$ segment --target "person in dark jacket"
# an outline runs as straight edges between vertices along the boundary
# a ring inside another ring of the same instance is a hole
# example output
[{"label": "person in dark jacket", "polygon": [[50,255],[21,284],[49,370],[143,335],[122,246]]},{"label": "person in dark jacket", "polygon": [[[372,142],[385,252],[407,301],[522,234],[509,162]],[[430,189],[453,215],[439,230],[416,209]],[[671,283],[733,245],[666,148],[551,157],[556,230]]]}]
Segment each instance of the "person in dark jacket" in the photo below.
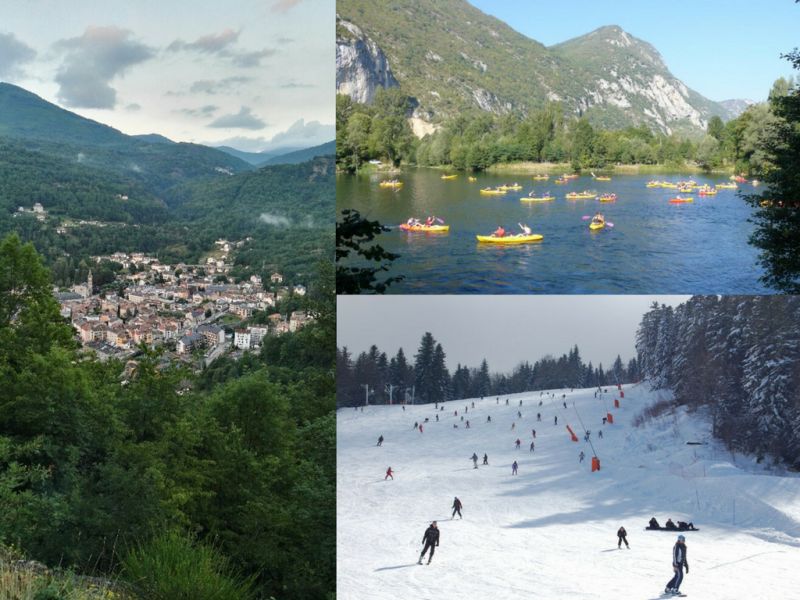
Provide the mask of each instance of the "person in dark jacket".
[{"label": "person in dark jacket", "polygon": [[484,465],[488,465],[488,455],[485,453],[483,457],[483,463]]},{"label": "person in dark jacket", "polygon": [[618,530],[617,534],[618,536],[618,549],[620,549],[623,542],[626,544],[626,548],[630,548],[627,539],[626,540],[627,533],[624,527],[622,525]]},{"label": "person in dark jacket", "polygon": [[674,574],[673,578],[666,585],[665,593],[670,593],[676,595],[680,594],[679,590],[683,577],[683,569],[685,568],[687,575],[689,571],[687,559],[687,550],[685,542],[685,537],[679,534],[677,540],[673,548],[672,559],[672,563]]},{"label": "person in dark jacket", "polygon": [[651,529],[660,529],[660,526],[658,522],[654,516],[649,522],[649,524],[648,528]]},{"label": "person in dark jacket", "polygon": [[381,434],[378,439],[377,446],[381,446],[384,440],[383,436]]},{"label": "person in dark jacket", "polygon": [[454,518],[455,514],[458,513],[459,517],[459,518],[463,518],[461,512],[462,504],[460,500],[456,497],[455,496],[454,501],[452,507],[453,508],[453,512],[450,518]]},{"label": "person in dark jacket", "polygon": [[438,546],[440,537],[436,521],[433,521],[429,527],[426,530],[423,536],[422,542],[424,547],[419,559],[418,564],[422,564],[422,560],[426,552],[430,549],[430,553],[428,559],[428,564],[430,564],[436,546]]},{"label": "person in dark jacket", "polygon": [[677,530],[677,526],[674,523],[670,517],[665,524],[664,528],[670,530]]}]

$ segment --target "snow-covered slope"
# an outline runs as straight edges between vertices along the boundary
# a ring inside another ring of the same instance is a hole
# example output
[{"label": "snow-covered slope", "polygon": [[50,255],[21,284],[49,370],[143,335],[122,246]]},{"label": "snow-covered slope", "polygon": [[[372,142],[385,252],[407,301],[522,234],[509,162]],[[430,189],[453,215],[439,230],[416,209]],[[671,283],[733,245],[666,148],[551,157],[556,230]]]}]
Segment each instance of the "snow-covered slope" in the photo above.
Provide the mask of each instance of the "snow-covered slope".
[{"label": "snow-covered slope", "polygon": [[[612,407],[618,391],[612,388],[596,399],[593,390],[552,390],[504,397],[480,399],[464,414],[471,401],[449,401],[438,414],[432,405],[367,407],[362,410],[340,409],[338,416],[338,489],[337,493],[338,597],[347,600],[476,598],[498,600],[517,598],[658,598],[671,575],[671,551],[676,534],[643,530],[650,518],[692,521],[701,531],[686,533],[690,569],[681,590],[695,599],[800,599],[800,476],[771,472],[741,456],[733,456],[711,440],[709,421],[703,414],[667,413],[635,428],[634,416],[668,393],[647,391],[645,385],[626,385],[619,410]],[[417,566],[422,536],[431,520],[437,520],[442,538],[431,565]],[[590,472],[591,446],[584,442],[579,412],[602,464],[600,472]],[[632,549],[617,549],[616,530],[624,524]],[[450,520],[454,495],[463,501],[463,520]],[[474,469],[469,457],[488,453],[489,465]],[[571,441],[564,425],[569,424],[579,436],[578,444]],[[614,415],[614,425],[601,425],[607,410]],[[395,480],[383,481],[388,466],[393,468]],[[511,476],[512,461],[519,462],[519,475]],[[423,422],[423,433],[413,429],[414,421]],[[535,452],[528,449],[536,428]],[[381,448],[375,445],[380,434],[386,438]],[[580,451],[587,459],[579,464]]]}]

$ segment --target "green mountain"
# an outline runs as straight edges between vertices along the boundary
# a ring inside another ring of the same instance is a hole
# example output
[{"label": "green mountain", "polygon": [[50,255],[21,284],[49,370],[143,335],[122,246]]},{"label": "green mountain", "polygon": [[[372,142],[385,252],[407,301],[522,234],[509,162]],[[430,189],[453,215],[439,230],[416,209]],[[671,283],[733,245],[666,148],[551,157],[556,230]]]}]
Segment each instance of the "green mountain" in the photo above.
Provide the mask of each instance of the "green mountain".
[{"label": "green mountain", "polygon": [[270,158],[259,166],[287,164],[296,164],[306,162],[320,156],[334,156],[336,151],[336,142],[333,140],[323,144],[283,154]]},{"label": "green mountain", "polygon": [[689,130],[700,132],[712,115],[728,116],[725,108],[688,88],[669,71],[656,49],[615,26],[603,27],[591,33],[549,48],[523,35],[496,18],[487,15],[463,0],[431,0],[421,3],[411,0],[393,0],[387,3],[375,3],[368,0],[338,0],[337,5],[337,90],[363,101],[376,85],[397,85],[415,100],[414,116],[418,131],[426,128],[424,123],[439,123],[467,110],[479,109],[499,114],[537,109],[550,101],[561,101],[569,113],[586,116],[597,125],[612,127],[643,124],[661,131]]},{"label": "green mountain", "polygon": [[0,83],[0,138],[24,141],[29,149],[74,163],[99,168],[140,182],[153,192],[162,191],[176,184],[200,178],[219,178],[251,169],[247,163],[218,150],[201,145],[184,143],[167,143],[162,136],[128,136],[113,128],[70,112],[46,101],[34,94],[11,84]]}]

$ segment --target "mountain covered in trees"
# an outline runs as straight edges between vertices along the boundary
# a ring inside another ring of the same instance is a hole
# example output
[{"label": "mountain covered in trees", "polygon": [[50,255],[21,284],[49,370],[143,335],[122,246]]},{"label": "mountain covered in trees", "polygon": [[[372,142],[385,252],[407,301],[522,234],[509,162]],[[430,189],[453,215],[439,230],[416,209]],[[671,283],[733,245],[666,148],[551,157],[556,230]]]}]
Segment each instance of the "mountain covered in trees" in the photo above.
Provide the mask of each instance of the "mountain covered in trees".
[{"label": "mountain covered in trees", "polygon": [[498,115],[520,112],[524,115],[553,101],[562,101],[566,114],[587,117],[592,125],[609,129],[643,125],[661,133],[684,132],[702,133],[714,114],[725,119],[735,116],[723,105],[712,101],[686,86],[670,72],[656,48],[615,26],[607,26],[550,48],[523,35],[496,18],[487,15],[463,0],[436,0],[425,2],[398,0],[380,4],[365,0],[342,0],[337,3],[337,90],[359,101],[370,101],[376,88],[398,85],[403,93],[413,99],[413,114],[419,121],[419,132],[425,131],[424,123],[442,123],[465,111],[477,109]]},{"label": "mountain covered in trees", "polygon": [[416,355],[408,358],[401,347],[391,359],[374,345],[354,358],[346,347],[337,349],[336,366],[337,394],[337,406],[359,406],[367,402],[376,404],[395,403],[432,403],[455,399],[472,398],[554,388],[577,387],[590,387],[635,381],[639,378],[638,361],[634,358],[625,365],[619,355],[609,370],[584,363],[577,346],[558,358],[551,356],[542,357],[532,364],[527,361],[522,362],[509,373],[491,372],[485,358],[477,368],[459,364],[451,374],[446,365],[446,352],[429,331],[422,336]]},{"label": "mountain covered in trees", "polygon": [[713,416],[713,432],[732,449],[755,454],[762,459],[770,457],[800,468],[800,315],[800,296],[696,296],[675,308],[655,304],[644,316],[638,331],[636,344],[639,368],[653,388],[671,388],[675,394],[675,401],[692,409],[708,406]]},{"label": "mountain covered in trees", "polygon": [[[0,83],[0,236],[15,230],[25,241],[33,241],[51,268],[62,262],[54,271],[57,285],[72,285],[80,270],[62,268],[68,263],[77,265],[90,256],[115,252],[142,251],[158,255],[163,262],[198,262],[218,238],[254,238],[237,272],[241,276],[278,270],[297,283],[308,283],[316,262],[331,248],[334,199],[332,161],[322,158],[292,165],[256,168],[217,149],[193,144],[174,143],[158,135],[128,136],[115,129],[60,108],[19,87]],[[38,221],[29,209],[38,202],[48,216]],[[85,225],[74,221],[92,221]]]}]

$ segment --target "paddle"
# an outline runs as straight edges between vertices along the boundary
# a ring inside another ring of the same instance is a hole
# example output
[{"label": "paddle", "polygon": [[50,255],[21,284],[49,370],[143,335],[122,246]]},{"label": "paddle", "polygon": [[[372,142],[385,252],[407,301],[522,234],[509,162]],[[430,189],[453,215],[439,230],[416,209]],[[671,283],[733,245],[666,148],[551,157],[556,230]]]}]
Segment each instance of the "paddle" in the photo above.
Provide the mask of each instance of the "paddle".
[{"label": "paddle", "polygon": [[441,219],[437,217],[434,219],[441,224],[444,224],[445,223],[444,220]]}]

